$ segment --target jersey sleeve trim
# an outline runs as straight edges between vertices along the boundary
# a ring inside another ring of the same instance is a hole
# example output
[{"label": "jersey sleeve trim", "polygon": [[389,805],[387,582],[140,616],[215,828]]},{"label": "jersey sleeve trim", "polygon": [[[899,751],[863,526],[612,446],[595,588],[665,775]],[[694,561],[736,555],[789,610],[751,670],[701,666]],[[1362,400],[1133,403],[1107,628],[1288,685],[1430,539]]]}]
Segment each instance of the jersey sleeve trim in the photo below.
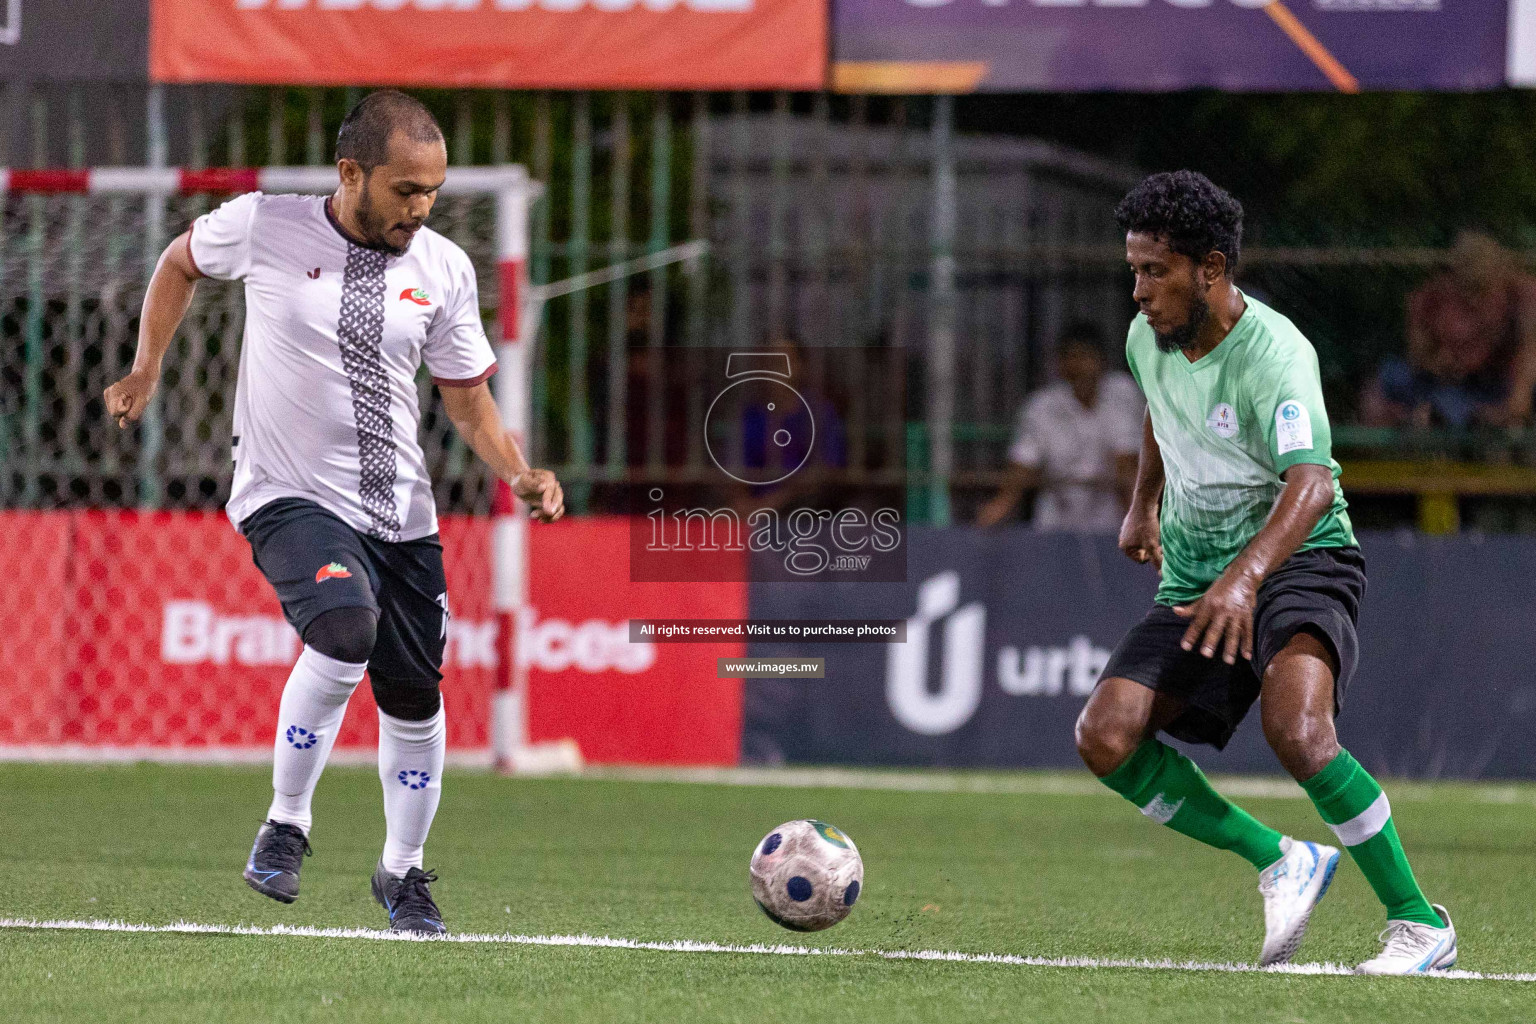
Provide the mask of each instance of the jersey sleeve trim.
[{"label": "jersey sleeve trim", "polygon": [[1334,460],[1329,452],[1313,450],[1298,450],[1279,457],[1275,462],[1277,475],[1282,475],[1287,470],[1298,464],[1311,464],[1331,467]]},{"label": "jersey sleeve trim", "polygon": [[484,371],[475,377],[466,379],[446,379],[433,376],[434,383],[441,387],[451,387],[466,388],[476,386],[486,381],[498,371],[499,363],[493,363]]}]

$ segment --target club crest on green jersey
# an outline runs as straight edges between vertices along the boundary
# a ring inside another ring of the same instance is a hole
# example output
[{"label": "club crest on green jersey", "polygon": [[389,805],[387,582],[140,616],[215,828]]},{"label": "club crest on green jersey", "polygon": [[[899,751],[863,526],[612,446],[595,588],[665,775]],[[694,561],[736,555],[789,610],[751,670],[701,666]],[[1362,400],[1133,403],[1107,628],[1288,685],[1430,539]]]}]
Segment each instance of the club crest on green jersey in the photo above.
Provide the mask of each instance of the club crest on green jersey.
[{"label": "club crest on green jersey", "polygon": [[1212,432],[1225,439],[1231,439],[1235,437],[1238,431],[1238,424],[1234,408],[1228,403],[1222,402],[1212,408],[1206,419],[1206,424]]}]

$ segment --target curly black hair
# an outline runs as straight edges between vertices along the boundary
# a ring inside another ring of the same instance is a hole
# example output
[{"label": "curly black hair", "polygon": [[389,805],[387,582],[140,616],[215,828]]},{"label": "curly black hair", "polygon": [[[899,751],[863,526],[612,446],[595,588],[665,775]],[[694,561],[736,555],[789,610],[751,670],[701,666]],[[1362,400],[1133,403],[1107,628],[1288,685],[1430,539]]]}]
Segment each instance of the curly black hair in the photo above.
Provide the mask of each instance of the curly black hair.
[{"label": "curly black hair", "polygon": [[1180,170],[1150,175],[1134,187],[1115,208],[1115,217],[1121,231],[1145,233],[1164,239],[1172,250],[1200,262],[1212,251],[1220,251],[1226,257],[1227,274],[1231,274],[1239,259],[1241,244],[1243,208],[1236,199],[1196,171]]}]

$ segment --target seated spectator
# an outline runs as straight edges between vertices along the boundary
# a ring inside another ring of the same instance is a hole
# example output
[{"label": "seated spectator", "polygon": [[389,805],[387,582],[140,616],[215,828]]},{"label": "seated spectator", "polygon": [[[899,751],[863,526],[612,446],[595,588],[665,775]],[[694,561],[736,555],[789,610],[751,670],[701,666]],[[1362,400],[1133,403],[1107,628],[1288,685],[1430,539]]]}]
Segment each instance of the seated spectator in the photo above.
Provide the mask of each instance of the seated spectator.
[{"label": "seated spectator", "polygon": [[1408,358],[1388,358],[1362,396],[1362,420],[1371,426],[1438,425],[1460,428],[1475,424],[1503,426],[1530,422],[1536,379],[1536,278],[1524,271],[1517,257],[1484,233],[1463,231],[1450,251],[1450,266],[1413,293],[1408,300]]},{"label": "seated spectator", "polygon": [[1096,324],[1082,323],[1071,326],[1060,340],[1056,361],[1058,381],[1029,396],[1023,406],[1009,456],[1007,476],[997,495],[983,506],[976,521],[983,526],[992,526],[1012,516],[1026,490],[1036,491],[1033,521],[1036,529],[1115,533],[1120,529],[1134,481],[1143,428],[1144,401],[1131,375],[1121,371],[1106,372],[1105,339]]}]

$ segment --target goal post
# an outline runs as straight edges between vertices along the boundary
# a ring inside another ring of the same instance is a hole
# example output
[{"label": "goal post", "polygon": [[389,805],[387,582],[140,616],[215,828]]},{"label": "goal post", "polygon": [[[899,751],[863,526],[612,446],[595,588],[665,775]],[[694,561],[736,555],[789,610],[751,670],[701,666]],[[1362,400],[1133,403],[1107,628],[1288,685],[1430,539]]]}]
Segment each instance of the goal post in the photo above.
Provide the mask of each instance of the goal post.
[{"label": "goal post", "polygon": [[[477,197],[494,203],[487,256],[493,256],[499,320],[493,336],[500,371],[490,381],[504,422],[526,452],[530,424],[532,348],[538,317],[529,315],[528,228],[531,207],[541,190],[521,165],[451,167],[440,193],[444,198]],[[581,757],[572,742],[534,746],[529,741],[526,706],[527,662],[516,650],[520,612],[529,604],[529,515],[518,509],[507,485],[498,481],[492,501],[492,567],[489,599],[497,621],[495,680],[485,731],[494,762],[505,770],[543,770],[579,766]],[[81,169],[0,169],[0,197],[132,196],[157,212],[176,197],[229,195],[258,190],[270,193],[330,193],[337,187],[337,172],[330,166],[207,168],[108,167]],[[20,448],[35,442],[42,429],[39,422],[52,397],[32,363],[34,345],[28,336]],[[39,254],[48,246],[47,235],[63,217],[44,212],[35,217],[29,278],[42,277],[53,263]],[[80,237],[59,247],[79,278],[79,264],[91,259],[88,215],[77,215],[69,222]],[[149,265],[169,238],[149,238],[160,216],[146,216],[141,242]],[[146,420],[145,445],[154,449],[161,443],[159,397]],[[157,463],[152,450],[139,460],[141,474],[154,474]],[[0,225],[0,274],[7,265],[3,232],[13,225]],[[41,301],[24,304],[33,320],[42,317]],[[34,446],[25,453],[30,464],[44,465]],[[36,494],[29,475],[20,493]],[[141,493],[159,493],[153,481]],[[119,347],[130,339],[114,338]]]}]

